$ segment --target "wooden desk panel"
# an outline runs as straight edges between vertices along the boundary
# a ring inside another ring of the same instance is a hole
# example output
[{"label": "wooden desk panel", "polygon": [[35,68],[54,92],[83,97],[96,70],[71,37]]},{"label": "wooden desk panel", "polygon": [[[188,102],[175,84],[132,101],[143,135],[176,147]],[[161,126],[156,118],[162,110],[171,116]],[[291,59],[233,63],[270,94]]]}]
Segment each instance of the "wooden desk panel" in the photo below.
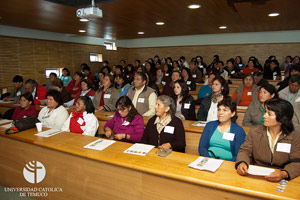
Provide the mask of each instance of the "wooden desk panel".
[{"label": "wooden desk panel", "polygon": [[[81,147],[97,139],[93,137],[70,133],[63,133],[47,138],[40,138],[32,135],[37,132],[33,129],[11,136],[7,136],[0,132],[0,160],[0,184],[11,187],[59,187],[63,188],[63,193],[49,193],[47,198],[43,197],[40,199],[200,199],[299,199],[300,177],[289,182],[284,193],[275,191],[278,183],[267,182],[263,177],[239,176],[235,171],[233,162],[225,161],[217,172],[213,173],[193,169],[186,166],[195,160],[198,156],[174,152],[165,158],[157,156],[154,148],[146,157],[121,153],[132,144],[117,142],[102,151],[88,150]],[[41,161],[47,170],[45,179],[39,184],[28,184],[23,177],[22,171],[25,164],[33,160]]]}]

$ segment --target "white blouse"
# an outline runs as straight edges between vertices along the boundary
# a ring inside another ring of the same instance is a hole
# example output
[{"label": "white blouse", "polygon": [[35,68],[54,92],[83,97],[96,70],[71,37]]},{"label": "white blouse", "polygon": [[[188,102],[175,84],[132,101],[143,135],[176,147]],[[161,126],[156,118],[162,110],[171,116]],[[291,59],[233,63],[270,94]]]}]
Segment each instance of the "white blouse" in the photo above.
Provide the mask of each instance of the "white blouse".
[{"label": "white blouse", "polygon": [[46,127],[60,130],[63,124],[67,119],[69,115],[67,110],[66,110],[62,105],[57,108],[53,110],[49,113],[49,109],[48,107],[44,107],[39,113],[38,118],[42,123],[43,127]]}]

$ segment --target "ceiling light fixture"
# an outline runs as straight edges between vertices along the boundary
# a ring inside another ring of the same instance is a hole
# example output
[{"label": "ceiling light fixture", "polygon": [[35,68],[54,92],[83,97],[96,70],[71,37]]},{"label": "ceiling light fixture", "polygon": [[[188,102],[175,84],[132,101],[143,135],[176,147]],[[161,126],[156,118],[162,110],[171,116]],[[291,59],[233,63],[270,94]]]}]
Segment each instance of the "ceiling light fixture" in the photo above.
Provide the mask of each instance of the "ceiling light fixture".
[{"label": "ceiling light fixture", "polygon": [[143,32],[138,32],[138,34],[142,35],[143,34],[145,33]]},{"label": "ceiling light fixture", "polygon": [[281,15],[278,13],[271,13],[267,15],[270,17],[275,17]]},{"label": "ceiling light fixture", "polygon": [[88,22],[89,20],[90,19],[81,18],[80,21],[83,22]]},{"label": "ceiling light fixture", "polygon": [[220,26],[219,29],[227,29],[227,26]]},{"label": "ceiling light fixture", "polygon": [[85,30],[79,30],[80,33],[85,33],[87,31]]},{"label": "ceiling light fixture", "polygon": [[192,4],[188,6],[188,8],[193,9],[197,9],[201,7],[200,5],[196,4]]},{"label": "ceiling light fixture", "polygon": [[166,23],[162,22],[156,22],[156,25],[164,25]]}]

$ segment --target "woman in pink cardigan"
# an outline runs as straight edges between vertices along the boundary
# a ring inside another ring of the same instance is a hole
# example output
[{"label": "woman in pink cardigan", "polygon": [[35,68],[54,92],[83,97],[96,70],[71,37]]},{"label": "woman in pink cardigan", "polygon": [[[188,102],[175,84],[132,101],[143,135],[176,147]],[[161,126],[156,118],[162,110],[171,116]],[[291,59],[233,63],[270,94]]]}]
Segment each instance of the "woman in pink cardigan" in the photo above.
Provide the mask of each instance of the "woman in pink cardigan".
[{"label": "woman in pink cardigan", "polygon": [[143,117],[138,113],[129,97],[125,96],[123,96],[118,99],[116,103],[116,107],[117,111],[112,119],[107,122],[104,126],[104,129],[106,137],[111,138],[118,140],[135,143],[136,142],[140,142],[141,139],[144,131],[144,124]]}]

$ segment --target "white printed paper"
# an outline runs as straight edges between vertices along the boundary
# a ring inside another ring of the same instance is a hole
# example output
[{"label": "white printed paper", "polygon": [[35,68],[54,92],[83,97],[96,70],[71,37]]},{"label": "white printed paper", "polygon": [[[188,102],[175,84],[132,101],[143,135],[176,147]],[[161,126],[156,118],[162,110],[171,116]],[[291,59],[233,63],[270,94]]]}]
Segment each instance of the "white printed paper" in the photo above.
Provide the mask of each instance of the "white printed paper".
[{"label": "white printed paper", "polygon": [[221,165],[224,161],[224,160],[209,158],[203,157],[199,157],[193,162],[188,165],[189,167],[201,170],[207,170],[213,172],[215,172]]},{"label": "white printed paper", "polygon": [[13,121],[13,120],[2,119],[1,121],[0,119],[0,124],[9,123]]},{"label": "white printed paper", "polygon": [[138,98],[138,102],[140,103],[144,103],[144,98]]},{"label": "white printed paper", "polygon": [[37,136],[44,137],[48,138],[49,137],[57,134],[63,132],[63,131],[55,129],[50,129],[46,131],[45,131],[35,134]]},{"label": "white printed paper", "polygon": [[198,121],[194,123],[191,125],[196,126],[201,126],[205,127],[205,126],[207,122],[205,121]]},{"label": "white printed paper", "polygon": [[11,124],[6,124],[4,125],[0,125],[0,130],[5,130],[11,128]]},{"label": "white printed paper", "polygon": [[229,141],[233,141],[235,136],[235,134],[233,133],[225,133],[227,132],[223,133],[222,139],[229,140]]},{"label": "white printed paper", "polygon": [[8,101],[0,100],[0,103],[7,103],[5,104],[9,103],[13,103],[15,101]]},{"label": "white printed paper", "polygon": [[109,99],[111,96],[111,94],[104,94],[104,98],[105,98]]},{"label": "white printed paper", "polygon": [[164,131],[165,132],[167,133],[174,134],[174,127],[172,126],[165,126]]},{"label": "white printed paper", "polygon": [[253,165],[249,165],[248,172],[248,174],[259,176],[267,176],[276,170],[273,169],[264,167],[262,167]]},{"label": "white printed paper", "polygon": [[278,143],[277,146],[276,151],[281,152],[290,153],[291,148],[291,144],[287,143]]},{"label": "white printed paper", "polygon": [[135,144],[134,144],[126,150],[123,152],[125,153],[139,155],[144,156],[148,154],[154,147],[153,145],[149,145],[137,143]]},{"label": "white printed paper", "polygon": [[99,139],[83,147],[86,148],[95,150],[99,150],[100,151],[106,148],[116,142],[117,141],[111,140],[109,140]]},{"label": "white printed paper", "polygon": [[246,106],[237,106],[237,109],[245,109],[245,110],[249,108]]}]

